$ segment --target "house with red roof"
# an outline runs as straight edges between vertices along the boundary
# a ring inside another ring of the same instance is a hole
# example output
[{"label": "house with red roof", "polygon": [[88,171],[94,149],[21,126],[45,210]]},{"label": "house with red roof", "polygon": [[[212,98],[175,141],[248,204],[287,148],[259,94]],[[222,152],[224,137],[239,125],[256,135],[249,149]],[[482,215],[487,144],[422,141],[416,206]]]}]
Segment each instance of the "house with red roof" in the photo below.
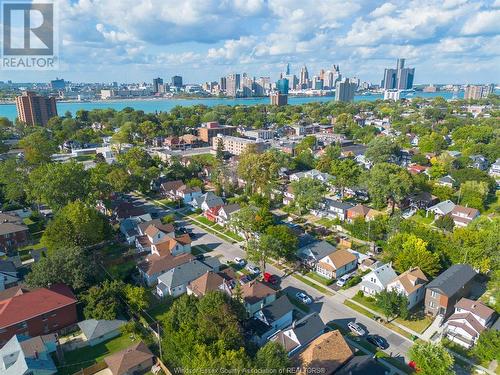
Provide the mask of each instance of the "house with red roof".
[{"label": "house with red roof", "polygon": [[58,284],[48,288],[41,288],[30,291],[24,289],[16,288],[16,293],[9,294],[5,293],[1,296],[5,299],[0,300],[0,348],[14,335],[35,336],[45,335],[49,333],[55,332],[78,322],[76,306],[77,301],[70,288],[62,284]]},{"label": "house with red roof", "polygon": [[213,207],[212,207],[205,211],[204,212],[204,216],[209,220],[212,222],[216,223],[218,218],[219,212],[223,206],[221,205]]}]

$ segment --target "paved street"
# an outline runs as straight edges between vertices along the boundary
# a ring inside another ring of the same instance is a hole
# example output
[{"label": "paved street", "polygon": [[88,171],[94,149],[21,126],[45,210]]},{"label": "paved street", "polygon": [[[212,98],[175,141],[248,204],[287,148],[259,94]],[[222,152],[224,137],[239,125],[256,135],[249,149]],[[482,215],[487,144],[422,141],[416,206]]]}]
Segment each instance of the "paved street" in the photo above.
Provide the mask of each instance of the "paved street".
[{"label": "paved street", "polygon": [[[385,338],[391,346],[385,351],[395,357],[406,357],[407,351],[413,345],[411,341],[399,335],[361,314],[343,305],[344,296],[337,294],[330,296],[325,296],[314,288],[291,276],[282,279],[281,286],[283,290],[293,296],[299,290],[304,291],[314,299],[312,309],[319,312],[321,317],[325,323],[329,322],[333,322],[347,329],[347,322],[354,321],[364,328],[369,334],[377,334]],[[212,249],[211,256],[222,255],[226,260],[231,260],[235,257],[240,257],[245,258],[245,252],[236,245],[225,242],[213,235],[206,232],[194,225],[186,223],[186,228],[192,230],[194,240],[192,245],[204,245]],[[269,265],[265,271],[281,276],[283,272],[274,267]]]}]

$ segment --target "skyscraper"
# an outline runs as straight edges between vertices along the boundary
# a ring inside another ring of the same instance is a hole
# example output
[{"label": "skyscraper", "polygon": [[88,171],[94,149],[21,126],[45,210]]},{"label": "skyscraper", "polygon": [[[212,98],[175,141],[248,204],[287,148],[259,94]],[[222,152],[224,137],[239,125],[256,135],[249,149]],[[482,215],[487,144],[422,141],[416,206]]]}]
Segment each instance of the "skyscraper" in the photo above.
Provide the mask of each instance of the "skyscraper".
[{"label": "skyscraper", "polygon": [[240,89],[240,85],[241,77],[239,73],[235,73],[228,75],[226,78],[226,91],[228,96],[232,96],[236,98],[238,90]]},{"label": "skyscraper", "polygon": [[287,63],[286,70],[286,74],[287,76],[290,75],[290,65],[291,64]]},{"label": "skyscraper", "polygon": [[159,77],[154,79],[153,80],[153,93],[159,93],[160,91],[160,86],[163,86],[163,79]]},{"label": "skyscraper", "polygon": [[276,81],[276,87],[277,91],[281,94],[288,94],[289,90],[289,83],[288,79],[284,78],[282,78]]},{"label": "skyscraper", "polygon": [[494,86],[492,85],[467,85],[465,88],[464,95],[464,99],[467,100],[476,100],[486,98],[492,91],[493,93]]},{"label": "skyscraper", "polygon": [[304,65],[300,72],[299,87],[302,89],[307,89],[309,86],[309,77],[307,67]]},{"label": "skyscraper", "polygon": [[397,65],[396,69],[392,68],[386,68],[384,71],[384,76],[381,87],[388,90],[394,89],[403,90],[411,89],[413,85],[414,76],[415,70],[414,68],[405,68],[405,59],[402,58],[397,60]]},{"label": "skyscraper", "polygon": [[353,101],[356,88],[356,83],[349,82],[351,81],[347,78],[343,80],[336,83],[335,101],[349,102]]},{"label": "skyscraper", "polygon": [[219,87],[220,85],[220,90],[222,91],[226,91],[227,88],[226,83],[226,77],[221,77],[220,80]]},{"label": "skyscraper", "polygon": [[51,117],[57,116],[57,111],[56,102],[54,97],[39,96],[32,92],[27,91],[20,96],[16,96],[16,106],[19,120],[29,125],[46,125],[48,121]]},{"label": "skyscraper", "polygon": [[171,78],[171,84],[173,87],[180,88],[183,86],[183,81],[182,76],[178,76],[176,75]]}]

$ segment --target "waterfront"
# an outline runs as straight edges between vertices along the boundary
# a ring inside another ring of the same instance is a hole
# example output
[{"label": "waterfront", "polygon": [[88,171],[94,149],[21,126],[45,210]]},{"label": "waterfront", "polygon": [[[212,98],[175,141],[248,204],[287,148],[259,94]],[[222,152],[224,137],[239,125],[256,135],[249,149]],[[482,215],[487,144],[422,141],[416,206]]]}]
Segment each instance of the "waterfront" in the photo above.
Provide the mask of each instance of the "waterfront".
[{"label": "waterfront", "polygon": [[[189,106],[201,104],[210,107],[220,105],[250,105],[269,104],[269,97],[260,97],[258,98],[242,98],[222,99],[218,98],[182,99],[132,99],[105,101],[83,102],[58,102],[57,107],[59,115],[63,115],[68,111],[74,115],[76,111],[81,109],[85,110],[102,109],[110,108],[119,111],[126,107],[130,107],[136,110],[141,110],[147,113],[164,112],[169,111],[176,106]],[[333,100],[334,96],[315,96],[311,97],[289,97],[289,105],[296,105],[314,102],[325,102]],[[440,92],[432,93],[416,92],[411,96],[403,93],[402,97],[416,97],[430,98],[440,96],[446,99],[452,99],[454,93],[450,92]],[[15,104],[5,104],[0,106],[0,117],[6,117],[13,121],[17,116],[16,108]],[[377,94],[373,95],[361,95],[355,96],[355,101],[374,101],[378,99],[383,99],[383,94]],[[457,98],[463,98],[463,92],[459,92]]]}]

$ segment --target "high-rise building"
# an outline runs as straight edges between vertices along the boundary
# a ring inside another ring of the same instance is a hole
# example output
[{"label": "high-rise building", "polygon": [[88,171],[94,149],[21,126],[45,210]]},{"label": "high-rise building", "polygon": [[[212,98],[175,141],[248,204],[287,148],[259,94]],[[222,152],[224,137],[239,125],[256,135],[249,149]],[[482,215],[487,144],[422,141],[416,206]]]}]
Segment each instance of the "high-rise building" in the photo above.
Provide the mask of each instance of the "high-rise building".
[{"label": "high-rise building", "polygon": [[349,82],[351,81],[347,78],[343,80],[336,83],[335,101],[350,102],[354,100],[354,95],[357,87],[356,83]]},{"label": "high-rise building", "polygon": [[160,90],[160,86],[163,86],[163,79],[159,77],[153,79],[153,93],[158,93],[162,90]]},{"label": "high-rise building", "polygon": [[56,78],[55,80],[51,80],[50,83],[51,88],[55,90],[64,90],[65,88],[66,83],[64,79],[62,79]]},{"label": "high-rise building", "polygon": [[322,78],[317,76],[314,76],[312,82],[312,89],[317,90],[322,90],[324,85],[324,82]]},{"label": "high-rise building", "polygon": [[276,91],[277,92],[274,92],[270,93],[270,103],[271,105],[282,106],[287,105],[287,101],[288,95],[284,94],[282,94]]},{"label": "high-rise building", "polygon": [[255,78],[253,78],[249,77],[246,73],[244,73],[241,80],[241,88],[242,96],[244,97],[248,97],[253,96],[255,83]]},{"label": "high-rise building", "polygon": [[476,100],[486,98],[493,90],[494,86],[492,85],[467,85],[465,88],[464,95],[464,99],[467,100]]},{"label": "high-rise building", "polygon": [[289,90],[289,83],[288,79],[284,78],[282,78],[277,81],[276,82],[276,87],[277,91],[281,94],[288,94]]},{"label": "high-rise building", "polygon": [[181,88],[183,85],[183,81],[182,76],[181,76],[176,75],[171,78],[171,86],[172,86],[176,88]]},{"label": "high-rise building", "polygon": [[297,75],[291,74],[290,75],[286,75],[282,77],[286,79],[289,81],[289,89],[292,90],[296,90],[299,81],[296,76]]},{"label": "high-rise building", "polygon": [[49,119],[57,115],[56,101],[54,97],[41,96],[29,91],[19,96],[16,97],[16,105],[18,117],[20,121],[29,125],[46,125]]},{"label": "high-rise building", "polygon": [[219,82],[220,89],[221,91],[225,91],[227,87],[226,84],[226,77],[221,77],[220,80],[220,84]]},{"label": "high-rise building", "polygon": [[231,96],[236,97],[238,92],[240,89],[240,85],[241,77],[239,73],[235,73],[228,75],[226,78],[226,91],[228,96]]},{"label": "high-rise building", "polygon": [[290,75],[290,65],[291,64],[287,63],[285,75],[286,74],[287,76]]},{"label": "high-rise building", "polygon": [[396,89],[401,90],[405,90],[413,88],[413,84],[415,69],[413,68],[405,68],[405,59],[397,59],[397,65],[396,69],[392,68],[386,68],[384,71],[384,76],[382,82],[382,88],[388,90]]},{"label": "high-rise building", "polygon": [[309,86],[309,77],[307,67],[304,65],[300,72],[299,87],[302,89],[307,89]]}]

